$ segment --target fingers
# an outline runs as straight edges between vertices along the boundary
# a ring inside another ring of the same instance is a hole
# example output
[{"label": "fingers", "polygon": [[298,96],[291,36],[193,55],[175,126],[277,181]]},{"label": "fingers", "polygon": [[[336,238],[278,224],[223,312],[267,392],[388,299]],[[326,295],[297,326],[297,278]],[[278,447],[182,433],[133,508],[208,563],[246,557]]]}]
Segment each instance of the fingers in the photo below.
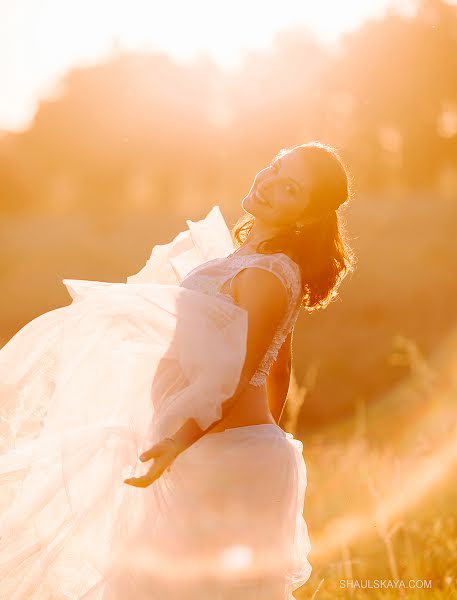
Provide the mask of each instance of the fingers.
[{"label": "fingers", "polygon": [[156,458],[160,455],[161,451],[160,444],[157,444],[151,448],[140,455],[139,459],[143,462],[150,460],[153,458]]},{"label": "fingers", "polygon": [[139,458],[143,462],[150,460],[150,459],[159,457],[165,450],[168,446],[168,441],[164,440],[152,446],[153,447],[148,450],[142,453]]},{"label": "fingers", "polygon": [[146,475],[139,477],[135,478],[135,477],[127,479],[123,482],[134,487],[145,488],[152,484],[155,480],[157,478],[152,478]]},{"label": "fingers", "polygon": [[144,488],[149,486],[161,476],[165,469],[169,465],[157,460],[156,460],[150,468],[146,474],[138,477],[133,477],[125,479],[123,483],[137,487]]},{"label": "fingers", "polygon": [[153,459],[155,459],[153,464],[145,475],[138,477],[125,478],[124,483],[137,487],[145,488],[152,484],[155,480],[159,478],[163,471],[170,466],[176,456],[176,452],[171,452],[171,447],[174,447],[174,441],[172,440],[172,446],[170,446],[170,439],[167,438],[156,444],[151,448],[140,455],[139,459],[143,462]]}]

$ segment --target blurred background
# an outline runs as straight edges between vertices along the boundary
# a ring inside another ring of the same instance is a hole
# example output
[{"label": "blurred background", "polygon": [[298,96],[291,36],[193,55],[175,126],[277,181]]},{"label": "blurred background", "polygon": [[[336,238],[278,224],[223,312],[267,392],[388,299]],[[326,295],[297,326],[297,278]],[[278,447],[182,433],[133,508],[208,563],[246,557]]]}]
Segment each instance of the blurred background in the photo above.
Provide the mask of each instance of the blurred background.
[{"label": "blurred background", "polygon": [[[356,271],[343,282],[338,296],[325,311],[300,315],[294,337],[294,377],[282,426],[303,440],[309,480],[305,512],[313,544],[311,581],[295,594],[297,598],[457,597],[457,528],[454,515],[455,493],[451,484],[457,460],[456,398],[457,384],[457,5],[443,0],[314,2],[176,2],[81,0],[0,0],[0,283],[1,289],[0,346],[32,318],[70,302],[62,278],[124,281],[144,265],[154,244],[167,242],[186,226],[185,219],[201,220],[213,205],[219,205],[230,228],[241,214],[240,203],[251,187],[253,177],[280,149],[316,139],[337,147],[354,180],[354,202],[345,213],[350,241],[358,260]],[[432,589],[368,590],[341,587],[340,580],[356,579],[433,580]]]}]

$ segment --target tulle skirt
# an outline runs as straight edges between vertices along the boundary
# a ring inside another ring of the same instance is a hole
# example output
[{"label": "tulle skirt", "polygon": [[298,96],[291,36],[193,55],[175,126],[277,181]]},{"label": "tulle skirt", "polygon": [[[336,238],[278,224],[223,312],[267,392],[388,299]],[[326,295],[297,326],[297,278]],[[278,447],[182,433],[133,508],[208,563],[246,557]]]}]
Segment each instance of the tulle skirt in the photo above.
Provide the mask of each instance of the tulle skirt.
[{"label": "tulle skirt", "polygon": [[[0,351],[0,600],[96,600],[251,599],[289,599],[292,591],[308,579],[311,569],[307,557],[311,546],[302,514],[306,484],[306,471],[301,442],[275,424],[250,425],[207,434],[179,455],[167,472],[146,489],[126,485],[123,479],[145,473],[148,467],[137,458],[153,444],[176,432],[190,416],[204,429],[222,416],[221,403],[235,392],[244,361],[247,330],[247,313],[227,300],[179,287],[167,269],[172,252],[182,275],[189,267],[188,256],[197,256],[194,241],[189,248],[181,244],[189,240],[181,233],[168,247],[155,247],[156,260],[149,261],[145,273],[126,284],[65,280],[73,303],[39,316],[19,331]],[[200,261],[204,259],[202,240],[210,243],[205,232],[198,245]],[[220,221],[215,233],[224,231]]]},{"label": "tulle skirt", "polygon": [[[310,550],[307,528],[302,513],[306,482],[306,470],[302,454],[302,444],[275,424],[260,424],[227,429],[222,432],[207,434],[178,457],[168,472],[145,492],[145,514],[136,527],[130,529],[128,539],[122,535],[124,543],[115,544],[120,551],[109,576],[103,600],[116,600],[127,597],[155,600],[179,600],[185,598],[202,600],[267,599],[276,600],[293,598],[292,591],[309,579],[311,567],[306,558]],[[161,506],[160,514],[147,516],[153,506]]]}]

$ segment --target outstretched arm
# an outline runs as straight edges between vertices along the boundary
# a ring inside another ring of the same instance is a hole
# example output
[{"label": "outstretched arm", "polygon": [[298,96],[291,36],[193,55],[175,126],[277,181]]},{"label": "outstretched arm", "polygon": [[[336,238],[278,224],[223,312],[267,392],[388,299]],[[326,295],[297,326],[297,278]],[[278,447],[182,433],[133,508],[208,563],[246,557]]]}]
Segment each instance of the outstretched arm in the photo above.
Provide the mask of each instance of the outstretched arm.
[{"label": "outstretched arm", "polygon": [[194,443],[217,423],[224,419],[229,414],[241,393],[248,384],[269,347],[274,334],[287,308],[287,297],[285,288],[276,275],[269,271],[254,266],[243,269],[232,280],[232,292],[235,303],[248,312],[248,325],[246,355],[239,382],[234,394],[222,403],[222,416],[220,420],[212,423],[207,429],[202,431],[194,419],[188,419],[180,429],[170,438],[163,440],[142,455],[141,460],[156,459],[153,465],[146,475],[138,478],[130,478],[124,482],[140,487],[145,487],[151,484],[172,463],[176,456]]}]

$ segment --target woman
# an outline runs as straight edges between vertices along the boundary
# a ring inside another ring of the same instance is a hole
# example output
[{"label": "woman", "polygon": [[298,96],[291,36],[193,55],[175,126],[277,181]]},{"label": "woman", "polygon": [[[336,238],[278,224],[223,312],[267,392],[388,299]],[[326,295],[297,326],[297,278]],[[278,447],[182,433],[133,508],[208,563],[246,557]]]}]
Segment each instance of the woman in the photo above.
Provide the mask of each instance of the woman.
[{"label": "woman", "polygon": [[[0,523],[0,597],[26,600],[63,598],[113,600],[126,599],[286,599],[310,577],[310,543],[302,512],[307,480],[301,442],[278,426],[289,384],[292,330],[301,304],[309,311],[327,305],[345,274],[351,269],[353,256],[341,235],[337,208],[349,199],[348,175],[334,148],[314,142],[280,152],[271,165],[258,173],[242,205],[246,213],[233,230],[237,250],[217,208],[165,246],[155,246],[146,266],[126,284],[64,280],[74,303],[46,314],[26,325],[0,352],[1,396],[5,427],[5,453],[0,458],[0,474],[9,507]],[[137,473],[139,449],[144,450],[141,461],[154,461],[146,473]]]}]

